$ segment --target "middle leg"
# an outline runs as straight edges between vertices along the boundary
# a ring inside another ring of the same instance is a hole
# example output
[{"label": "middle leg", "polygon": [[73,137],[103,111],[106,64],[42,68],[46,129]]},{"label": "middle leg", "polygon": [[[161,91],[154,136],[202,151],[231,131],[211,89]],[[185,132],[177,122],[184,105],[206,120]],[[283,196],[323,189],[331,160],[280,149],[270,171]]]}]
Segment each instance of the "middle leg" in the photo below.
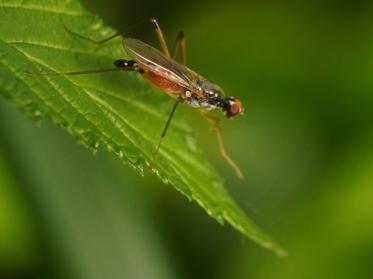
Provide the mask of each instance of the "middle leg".
[{"label": "middle leg", "polygon": [[179,100],[177,100],[174,105],[169,116],[162,133],[159,140],[158,144],[154,153],[152,157],[151,161],[149,165],[149,168],[152,169],[157,156],[166,134],[174,114],[179,103]]},{"label": "middle leg", "polygon": [[[151,160],[149,167],[150,169],[153,167],[154,163],[164,139],[171,121],[178,105],[180,101],[178,100],[177,99],[172,109],[164,128],[155,151]],[[173,51],[173,58],[176,58],[177,50],[181,51],[180,52],[180,62],[181,64],[185,64],[185,41],[184,37],[183,32],[179,32],[179,33],[176,40]],[[160,42],[164,41],[165,43],[163,35],[161,32]],[[160,31],[161,30],[158,23],[157,24],[157,25]]]}]

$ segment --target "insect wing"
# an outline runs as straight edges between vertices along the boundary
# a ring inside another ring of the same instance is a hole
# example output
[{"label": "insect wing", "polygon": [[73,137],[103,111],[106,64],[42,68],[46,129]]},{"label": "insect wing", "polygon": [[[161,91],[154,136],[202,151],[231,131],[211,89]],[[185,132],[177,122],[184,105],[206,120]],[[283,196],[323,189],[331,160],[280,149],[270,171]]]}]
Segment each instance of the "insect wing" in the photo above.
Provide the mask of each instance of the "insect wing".
[{"label": "insect wing", "polygon": [[137,62],[147,69],[155,72],[173,81],[186,88],[190,88],[200,79],[199,75],[183,65],[180,64],[168,57],[163,54],[158,50],[147,44],[137,39],[128,38],[124,40],[124,47],[128,54],[134,58]]}]

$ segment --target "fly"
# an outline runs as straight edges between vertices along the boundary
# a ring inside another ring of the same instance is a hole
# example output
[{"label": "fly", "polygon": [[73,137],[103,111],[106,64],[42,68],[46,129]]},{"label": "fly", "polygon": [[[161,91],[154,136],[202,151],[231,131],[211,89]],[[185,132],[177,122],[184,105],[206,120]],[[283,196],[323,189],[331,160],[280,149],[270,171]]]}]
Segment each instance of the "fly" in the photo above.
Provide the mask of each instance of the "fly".
[{"label": "fly", "polygon": [[[157,19],[149,19],[153,26],[161,46],[162,52],[155,48],[139,40],[131,38],[125,38],[122,45],[132,60],[119,59],[114,62],[114,68],[79,71],[52,73],[35,73],[25,72],[30,75],[56,76],[61,75],[76,75],[98,73],[114,71],[134,71],[139,73],[152,84],[159,88],[174,99],[175,103],[170,113],[167,121],[162,132],[149,166],[152,168],[176,109],[179,103],[183,103],[200,110],[202,114],[212,125],[216,133],[221,155],[233,169],[236,173],[238,177],[243,178],[243,174],[238,166],[227,154],[224,147],[220,131],[219,120],[206,112],[209,110],[216,109],[221,109],[228,118],[232,118],[244,113],[244,109],[239,99],[235,97],[226,97],[222,89],[214,83],[209,81],[200,75],[185,66],[186,62],[185,40],[183,32],[179,32],[171,55],[164,36]],[[116,33],[100,41],[95,41],[72,31],[65,26],[66,31],[71,34],[99,45],[108,41],[120,35]],[[175,60],[177,52],[179,50],[179,61]]]}]

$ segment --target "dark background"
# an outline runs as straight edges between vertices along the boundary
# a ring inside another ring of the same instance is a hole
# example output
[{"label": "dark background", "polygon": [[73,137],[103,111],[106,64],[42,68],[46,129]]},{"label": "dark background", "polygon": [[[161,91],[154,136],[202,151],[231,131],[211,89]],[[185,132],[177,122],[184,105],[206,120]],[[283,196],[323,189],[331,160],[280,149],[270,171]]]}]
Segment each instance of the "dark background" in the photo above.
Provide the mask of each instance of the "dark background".
[{"label": "dark background", "polygon": [[226,180],[228,190],[248,214],[289,251],[288,258],[280,258],[252,243],[228,226],[223,227],[210,218],[197,205],[190,203],[169,186],[162,185],[156,178],[148,175],[144,179],[102,150],[95,156],[77,144],[63,131],[44,121],[40,127],[2,100],[0,106],[0,278],[238,278],[373,278],[373,1],[289,1],[144,1],[84,0],[85,6],[126,36],[132,36],[158,46],[151,28],[141,27],[130,30],[126,27],[151,17],[158,18],[168,40],[172,43],[178,31],[182,30],[186,33],[188,65],[205,76],[219,83],[228,95],[239,96],[246,108],[246,116],[222,123],[224,137],[229,151],[242,167],[247,177],[245,181],[239,181],[218,154],[214,135],[207,128],[196,111],[186,110],[189,122],[199,133],[199,142],[207,156]]}]

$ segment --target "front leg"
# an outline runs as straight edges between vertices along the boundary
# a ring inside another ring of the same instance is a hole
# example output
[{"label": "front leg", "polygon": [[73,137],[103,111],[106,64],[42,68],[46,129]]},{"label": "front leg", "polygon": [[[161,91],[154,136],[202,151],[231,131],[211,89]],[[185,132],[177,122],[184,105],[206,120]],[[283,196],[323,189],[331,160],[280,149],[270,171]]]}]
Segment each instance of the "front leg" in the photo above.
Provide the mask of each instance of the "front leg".
[{"label": "front leg", "polygon": [[241,179],[244,179],[244,176],[241,170],[237,164],[233,161],[227,153],[224,146],[222,136],[221,137],[220,121],[219,119],[211,115],[206,111],[201,109],[201,113],[207,120],[212,126],[214,131],[216,134],[218,142],[220,153],[223,158],[231,167],[235,172],[237,176]]}]

